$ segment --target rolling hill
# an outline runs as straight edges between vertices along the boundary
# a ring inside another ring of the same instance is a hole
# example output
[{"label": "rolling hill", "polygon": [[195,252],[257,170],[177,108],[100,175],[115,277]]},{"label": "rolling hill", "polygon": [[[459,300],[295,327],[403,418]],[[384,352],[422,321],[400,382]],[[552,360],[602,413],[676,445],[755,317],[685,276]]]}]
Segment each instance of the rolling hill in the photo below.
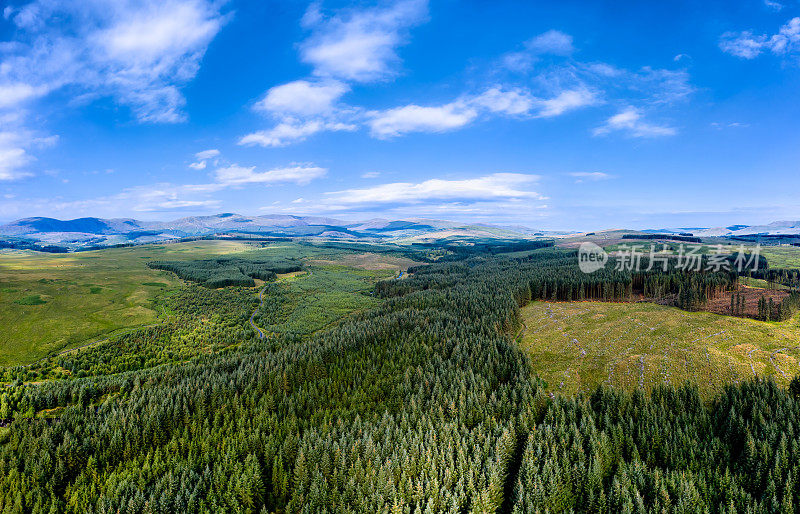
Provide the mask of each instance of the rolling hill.
[{"label": "rolling hill", "polygon": [[44,244],[67,246],[73,249],[131,243],[136,244],[163,241],[188,237],[197,237],[213,235],[248,235],[272,237],[309,237],[329,239],[367,240],[382,241],[393,240],[432,241],[447,238],[529,238],[531,233],[516,229],[418,218],[402,220],[377,219],[355,222],[319,216],[270,215],[248,216],[232,213],[223,213],[215,215],[186,217],[167,222],[126,219],[105,219],[92,217],[66,220],[42,217],[25,218],[0,226],[0,236]]}]

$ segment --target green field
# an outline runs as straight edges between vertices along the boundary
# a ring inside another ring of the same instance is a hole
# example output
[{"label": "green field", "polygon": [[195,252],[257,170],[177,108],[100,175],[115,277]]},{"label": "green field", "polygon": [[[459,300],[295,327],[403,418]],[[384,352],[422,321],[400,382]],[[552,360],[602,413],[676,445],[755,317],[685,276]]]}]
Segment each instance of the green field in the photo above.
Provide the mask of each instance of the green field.
[{"label": "green field", "polygon": [[661,383],[680,385],[687,380],[698,384],[706,398],[727,383],[736,383],[754,376],[770,376],[783,386],[797,373],[800,354],[800,321],[798,317],[783,323],[768,323],[701,312],[689,312],[648,303],[606,303],[590,302],[568,303],[533,302],[521,310],[525,324],[520,346],[530,355],[534,371],[547,382],[549,391],[567,394],[590,391],[600,383],[628,389],[648,388]]},{"label": "green field", "polygon": [[770,247],[761,247],[761,255],[767,258],[767,260],[771,268],[791,268],[795,269],[800,268],[800,247],[788,246],[770,246]]},{"label": "green field", "polygon": [[[153,303],[154,299],[179,287],[182,283],[173,273],[147,268],[146,263],[151,260],[192,260],[222,256],[299,258],[320,270],[318,274],[295,284],[286,283],[295,307],[285,320],[301,332],[322,326],[363,305],[357,301],[362,291],[378,279],[390,276],[414,262],[407,259],[292,243],[257,243],[234,241],[205,241],[159,244],[67,254],[51,254],[27,251],[0,251],[0,317],[3,327],[0,337],[0,366],[26,364],[56,352],[77,347],[123,333],[132,328],[161,323]],[[334,274],[348,293],[331,285]],[[338,262],[346,263],[347,267],[335,267]]]}]

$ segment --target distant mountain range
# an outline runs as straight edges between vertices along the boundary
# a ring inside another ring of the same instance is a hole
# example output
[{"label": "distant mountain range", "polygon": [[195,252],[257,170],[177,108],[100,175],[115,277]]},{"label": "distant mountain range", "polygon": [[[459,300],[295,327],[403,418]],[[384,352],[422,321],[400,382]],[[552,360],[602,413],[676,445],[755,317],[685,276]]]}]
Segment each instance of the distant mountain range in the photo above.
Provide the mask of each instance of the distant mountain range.
[{"label": "distant mountain range", "polygon": [[672,229],[646,230],[643,232],[680,234],[681,233],[691,233],[695,236],[700,237],[736,237],[766,235],[774,236],[781,235],[800,235],[800,221],[777,221],[764,225],[734,225],[725,227],[705,228],[682,228]]},{"label": "distant mountain range", "polygon": [[349,222],[327,217],[280,215],[248,216],[230,213],[207,216],[187,217],[168,222],[146,221],[125,218],[107,219],[91,217],[68,220],[41,217],[25,218],[0,226],[0,236],[7,239],[33,241],[40,244],[59,245],[74,249],[85,247],[148,243],[197,236],[222,235],[247,235],[273,237],[307,237],[352,240],[430,241],[451,238],[524,238],[536,235],[547,235],[519,227],[504,227],[415,218],[403,220],[373,219],[359,222]]},{"label": "distant mountain range", "polygon": [[[138,220],[126,218],[106,219],[91,217],[68,220],[40,217],[25,218],[0,226],[0,247],[11,245],[18,248],[25,248],[27,244],[39,246],[50,245],[72,250],[126,244],[139,244],[213,235],[273,237],[302,237],[347,240],[388,241],[403,243],[474,239],[521,239],[546,236],[553,237],[568,236],[576,233],[538,231],[519,226],[505,226],[482,224],[468,224],[450,221],[418,218],[398,220],[380,219],[352,222],[328,217],[281,215],[246,216],[233,213],[222,213],[217,215],[186,217],[167,222]],[[624,232],[675,234],[691,234],[697,237],[726,237],[796,235],[800,237],[800,221],[778,221],[765,225],[737,225],[713,228],[693,227],[631,231]]]}]

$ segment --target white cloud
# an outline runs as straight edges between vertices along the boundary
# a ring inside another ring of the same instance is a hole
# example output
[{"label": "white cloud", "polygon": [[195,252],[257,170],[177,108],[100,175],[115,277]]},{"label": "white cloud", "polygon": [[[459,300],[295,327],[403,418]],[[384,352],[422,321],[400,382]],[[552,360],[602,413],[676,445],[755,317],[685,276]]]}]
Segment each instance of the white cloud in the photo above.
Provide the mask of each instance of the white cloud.
[{"label": "white cloud", "polygon": [[689,80],[689,74],[684,70],[656,69],[646,65],[630,77],[629,89],[642,92],[653,103],[672,103],[685,99],[695,91]]},{"label": "white cloud", "polygon": [[615,177],[611,175],[603,172],[572,172],[574,173],[569,173],[569,175],[576,178],[575,183],[581,183],[585,181],[594,181],[609,180]]},{"label": "white cloud", "polygon": [[208,150],[200,151],[195,154],[197,161],[190,164],[189,163],[189,167],[196,170],[204,170],[207,166],[207,161],[210,159],[214,159],[220,155],[220,151],[217,149],[210,149]]},{"label": "white cloud", "polygon": [[27,100],[40,96],[46,92],[41,88],[37,88],[25,83],[7,83],[5,84],[0,84],[0,108],[13,107],[18,106]]},{"label": "white cloud", "polygon": [[215,171],[215,178],[218,183],[227,186],[234,186],[257,183],[268,184],[272,183],[289,182],[295,183],[299,185],[305,185],[314,179],[322,177],[326,175],[328,169],[310,165],[297,165],[284,168],[278,168],[263,172],[256,172],[254,167],[244,167],[236,165],[232,165],[224,168],[220,168]]},{"label": "white cloud", "polygon": [[271,129],[262,131],[258,131],[244,136],[239,140],[238,144],[243,145],[256,145],[264,147],[279,147],[305,140],[308,137],[321,131],[350,131],[358,129],[356,125],[340,122],[329,122],[318,120],[314,120],[303,122],[290,118],[286,118],[286,120],[280,123]]},{"label": "white cloud", "polygon": [[751,126],[747,123],[739,122],[719,123],[721,122],[711,122],[710,125],[714,128],[718,130],[722,130],[724,128],[745,128]]},{"label": "white cloud", "polygon": [[133,211],[142,212],[151,212],[175,210],[205,208],[216,208],[222,203],[217,199],[197,196],[221,190],[220,186],[211,184],[203,185],[179,185],[168,183],[158,183],[149,185],[131,187],[116,195],[110,197],[97,199],[98,204],[118,204],[129,205]]},{"label": "white cloud", "polygon": [[217,149],[209,149],[196,153],[195,156],[198,160],[206,160],[214,158],[219,156],[221,152]]},{"label": "white cloud", "polygon": [[24,167],[28,165],[32,158],[28,155],[24,149],[16,147],[0,146],[0,181],[7,181],[20,179],[31,175],[29,172],[24,171]]},{"label": "white cloud", "polygon": [[[405,29],[423,18],[428,4],[422,0],[403,0],[379,8],[347,10],[327,18],[316,3],[309,7],[303,19],[304,26],[312,30],[312,36],[301,45],[301,57],[314,65],[315,78],[294,81],[271,88],[255,106],[256,110],[269,114],[276,121],[273,127],[240,137],[239,144],[279,147],[302,141],[322,131],[356,130],[361,126],[369,127],[371,137],[388,139],[412,133],[439,133],[460,129],[480,120],[500,115],[527,119],[556,117],[581,108],[608,102],[610,97],[624,95],[626,105],[637,96],[647,103],[670,103],[686,98],[694,91],[685,70],[654,69],[646,66],[637,71],[625,70],[606,63],[581,63],[570,58],[574,50],[572,36],[555,30],[546,31],[526,42],[518,57],[541,59],[549,65],[526,81],[524,86],[504,79],[473,92],[465,92],[451,101],[430,105],[415,103],[370,111],[340,103],[340,98],[350,90],[348,82],[371,81],[389,77],[395,72],[390,65],[398,60],[394,49],[404,40]],[[675,129],[650,125],[639,120],[630,132],[638,136],[664,134]],[[360,45],[365,34],[369,35],[363,49]],[[543,60],[549,54],[553,59]]]},{"label": "white cloud", "polygon": [[312,135],[322,131],[350,131],[358,129],[350,120],[352,116],[352,110],[339,108],[335,105],[339,98],[349,90],[349,86],[338,81],[332,80],[310,82],[306,80],[299,80],[271,88],[255,106],[257,110],[271,115],[278,123],[270,129],[258,131],[244,136],[238,142],[242,145],[259,145],[265,147],[278,147],[302,141]]},{"label": "white cloud", "polygon": [[573,40],[572,36],[556,30],[550,30],[533,38],[525,43],[526,48],[530,51],[536,54],[551,54],[564,56],[569,55],[574,51],[573,44]]},{"label": "white cloud", "polygon": [[470,201],[504,199],[543,199],[540,194],[525,187],[537,181],[539,177],[535,175],[515,173],[496,173],[476,178],[459,180],[432,179],[418,183],[409,183],[405,182],[384,184],[368,188],[352,189],[328,193],[328,202],[337,205],[394,203],[417,203],[434,200],[453,200]]},{"label": "white cloud", "polygon": [[617,78],[626,74],[626,71],[610,64],[601,62],[584,64],[581,66],[592,75],[607,78]]},{"label": "white cloud", "polygon": [[376,178],[380,176],[380,172],[373,171],[371,172],[366,172],[361,175],[361,178],[367,179],[371,179]]},{"label": "white cloud", "polygon": [[[95,215],[102,209],[113,215],[123,214],[127,210],[139,212],[151,212],[211,209],[220,207],[222,202],[214,195],[227,189],[260,184],[269,185],[291,183],[303,185],[326,174],[327,170],[310,164],[296,165],[260,172],[254,167],[243,167],[235,164],[213,171],[214,182],[202,184],[176,184],[164,182],[130,187],[117,194],[85,200],[69,202],[49,202],[46,206],[38,207],[42,209],[78,211]],[[3,214],[3,206],[0,202],[0,214]]]},{"label": "white cloud", "polygon": [[500,87],[496,86],[489,89],[472,100],[473,104],[487,109],[492,112],[514,115],[529,113],[535,101],[527,90],[515,89],[504,91]]},{"label": "white cloud", "polygon": [[339,105],[340,98],[351,89],[347,82],[371,82],[388,78],[396,74],[395,65],[400,62],[395,49],[406,42],[408,29],[424,21],[427,15],[427,0],[398,0],[391,4],[368,8],[343,9],[328,17],[321,11],[319,3],[312,3],[303,17],[302,25],[312,33],[300,46],[301,59],[313,66],[314,79],[297,80],[271,88],[254,106],[255,110],[271,115],[276,123],[272,128],[251,133],[240,138],[239,144],[278,147],[302,141],[314,134],[324,131],[354,131],[363,121],[363,109]]},{"label": "white cloud", "polygon": [[629,107],[608,119],[605,124],[592,130],[595,136],[604,135],[614,131],[624,131],[633,137],[650,137],[671,136],[676,134],[677,130],[674,127],[654,125],[643,121],[641,113],[637,108]]},{"label": "white cloud", "polygon": [[574,50],[573,43],[573,38],[569,35],[556,30],[549,30],[525,42],[524,45],[525,49],[521,51],[511,52],[503,56],[502,62],[505,67],[513,71],[520,72],[524,72],[530,70],[534,63],[539,60],[539,56],[546,55],[568,56],[572,54]]},{"label": "white cloud", "polygon": [[585,89],[577,89],[562,92],[553,98],[539,101],[540,109],[538,116],[543,117],[552,117],[560,115],[572,110],[591,105],[597,103],[597,99],[593,93]]},{"label": "white cloud", "polygon": [[371,118],[369,122],[372,136],[383,139],[413,132],[442,132],[465,126],[474,120],[477,116],[476,110],[461,102],[457,101],[445,105],[433,107],[426,107],[413,104],[408,105],[370,114]]},{"label": "white cloud", "polygon": [[775,11],[779,11],[783,9],[784,5],[779,2],[772,0],[764,0],[764,5]]},{"label": "white cloud", "polygon": [[182,108],[185,101],[178,88],[195,76],[206,48],[227,19],[220,12],[220,3],[207,0],[121,0],[116,2],[55,0],[37,0],[7,14],[17,28],[23,44],[7,49],[0,72],[0,96],[15,104],[69,85],[78,97],[89,98],[110,96],[119,103],[130,107],[138,120],[144,122],[175,122],[184,119]]},{"label": "white cloud", "polygon": [[32,174],[27,167],[36,159],[28,153],[28,149],[48,147],[53,145],[58,141],[58,136],[40,137],[35,135],[29,131],[22,129],[17,130],[0,132],[0,181],[12,181],[28,177]]},{"label": "white cloud", "polygon": [[299,80],[271,88],[262,99],[254,106],[258,110],[270,113],[308,116],[312,115],[327,114],[333,110],[334,104],[349,88],[346,84],[333,80],[317,82],[311,82],[307,80]]},{"label": "white cloud", "polygon": [[393,67],[400,61],[395,50],[405,42],[408,29],[424,21],[427,16],[427,0],[398,0],[392,5],[361,9],[345,10],[327,18],[320,12],[318,4],[312,4],[303,19],[304,26],[312,31],[312,35],[301,45],[301,59],[313,66],[315,75],[359,82],[369,82],[382,79],[397,74]]},{"label": "white cloud", "polygon": [[412,104],[383,111],[373,111],[368,114],[371,133],[374,137],[384,139],[414,132],[430,132],[437,133],[461,128],[475,121],[481,114],[532,115],[539,117],[550,117],[557,116],[578,108],[594,104],[598,101],[593,93],[585,89],[563,91],[553,98],[541,99],[533,97],[529,91],[517,88],[504,90],[497,85],[478,95],[462,97],[452,102],[439,106],[421,106]]},{"label": "white cloud", "polygon": [[755,36],[749,31],[745,31],[740,33],[729,33],[723,34],[719,44],[720,48],[725,52],[745,59],[752,59],[758,56],[761,52],[766,43],[766,36]]},{"label": "white cloud", "polygon": [[769,51],[776,55],[794,54],[800,52],[800,17],[795,17],[786,22],[775,35],[755,34],[751,31],[733,32],[726,32],[720,39],[719,46],[725,52],[746,59],[753,59],[757,57],[764,51]]},{"label": "white cloud", "polygon": [[[577,62],[572,65],[558,69],[553,73],[552,82],[558,84],[575,82],[573,89],[589,89],[593,91],[602,92],[603,96],[611,98],[617,97],[629,102],[636,100],[656,104],[676,103],[687,99],[695,90],[690,81],[689,73],[683,69],[673,70],[645,66],[637,70],[629,70],[604,63],[585,63]],[[687,57],[676,56],[682,59]]]},{"label": "white cloud", "polygon": [[797,51],[800,44],[800,17],[795,17],[788,21],[780,30],[778,34],[773,36],[770,40],[770,49],[777,54],[793,51]]}]

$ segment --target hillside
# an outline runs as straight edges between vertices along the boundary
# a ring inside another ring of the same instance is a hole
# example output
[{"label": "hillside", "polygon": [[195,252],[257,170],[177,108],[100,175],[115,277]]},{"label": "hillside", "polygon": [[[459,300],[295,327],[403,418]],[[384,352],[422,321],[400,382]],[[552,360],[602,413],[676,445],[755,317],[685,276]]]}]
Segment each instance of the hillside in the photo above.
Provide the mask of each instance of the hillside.
[{"label": "hillside", "polygon": [[331,239],[378,241],[433,241],[454,237],[467,239],[490,238],[529,238],[531,234],[517,230],[476,224],[466,224],[448,221],[416,218],[401,220],[374,219],[361,222],[351,222],[327,217],[279,215],[245,216],[232,213],[223,213],[218,215],[186,217],[167,222],[124,219],[83,218],[63,221],[51,218],[26,218],[0,226],[0,235],[16,239],[63,246],[72,249],[128,244],[138,244],[214,235],[280,237],[305,237]]}]

